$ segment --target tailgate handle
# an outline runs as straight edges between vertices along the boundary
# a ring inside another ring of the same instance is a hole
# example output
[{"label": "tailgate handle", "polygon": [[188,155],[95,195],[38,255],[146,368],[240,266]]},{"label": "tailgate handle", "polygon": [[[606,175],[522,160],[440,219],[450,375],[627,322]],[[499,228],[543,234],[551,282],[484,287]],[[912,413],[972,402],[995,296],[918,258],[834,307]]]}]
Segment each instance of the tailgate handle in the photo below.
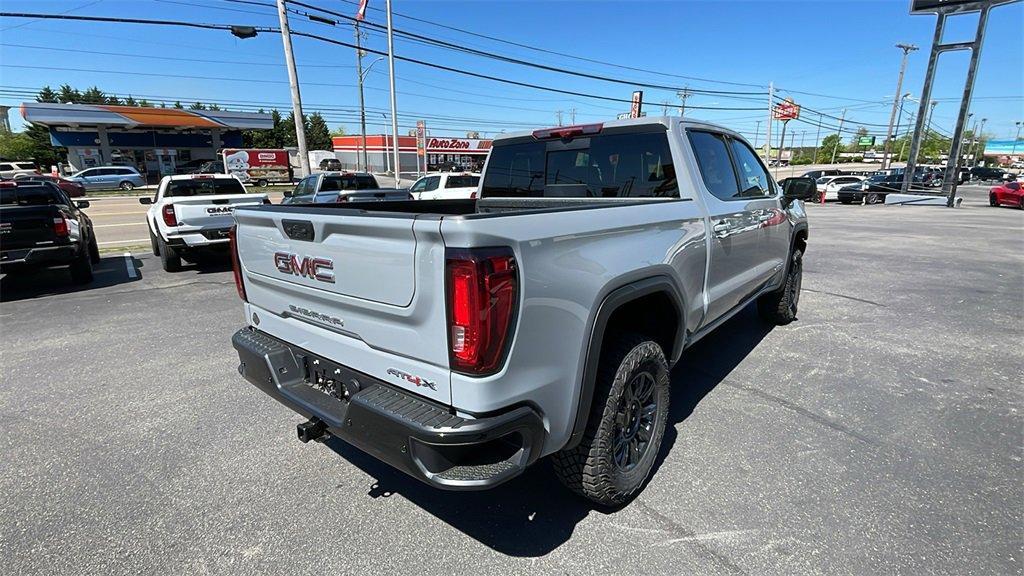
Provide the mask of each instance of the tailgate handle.
[{"label": "tailgate handle", "polygon": [[294,240],[313,241],[315,237],[313,225],[310,221],[294,220],[282,219],[282,225],[284,232],[289,238]]}]

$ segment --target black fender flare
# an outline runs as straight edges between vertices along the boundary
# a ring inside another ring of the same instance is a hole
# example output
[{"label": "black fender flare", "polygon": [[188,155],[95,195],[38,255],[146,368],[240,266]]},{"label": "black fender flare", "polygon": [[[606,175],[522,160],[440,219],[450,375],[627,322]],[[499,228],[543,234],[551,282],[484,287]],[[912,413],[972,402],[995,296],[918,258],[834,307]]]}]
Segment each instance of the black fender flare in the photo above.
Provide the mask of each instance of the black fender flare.
[{"label": "black fender flare", "polygon": [[562,449],[571,449],[579,444],[585,431],[595,392],[597,375],[604,338],[608,323],[615,311],[624,305],[639,298],[660,292],[666,294],[674,304],[678,317],[678,321],[673,350],[667,351],[670,355],[669,364],[671,365],[680,357],[686,338],[686,330],[684,301],[673,279],[667,276],[659,275],[630,282],[613,290],[604,297],[597,309],[586,350],[583,375],[573,427],[568,441]]}]

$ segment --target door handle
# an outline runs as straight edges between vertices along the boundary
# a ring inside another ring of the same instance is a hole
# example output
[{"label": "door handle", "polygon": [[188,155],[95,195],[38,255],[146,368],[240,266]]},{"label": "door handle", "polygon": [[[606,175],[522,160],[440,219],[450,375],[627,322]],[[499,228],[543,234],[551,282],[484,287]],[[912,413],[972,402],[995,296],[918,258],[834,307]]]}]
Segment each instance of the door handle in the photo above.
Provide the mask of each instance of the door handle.
[{"label": "door handle", "polygon": [[713,225],[713,231],[716,236],[721,238],[729,235],[731,227],[727,222],[723,221],[719,221]]}]

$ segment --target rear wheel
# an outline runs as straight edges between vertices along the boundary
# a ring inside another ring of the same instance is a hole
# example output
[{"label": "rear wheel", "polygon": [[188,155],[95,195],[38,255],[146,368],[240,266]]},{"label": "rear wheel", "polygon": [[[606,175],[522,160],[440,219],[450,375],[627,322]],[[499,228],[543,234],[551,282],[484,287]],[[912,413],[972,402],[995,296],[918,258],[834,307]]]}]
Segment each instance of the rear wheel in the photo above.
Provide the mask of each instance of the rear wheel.
[{"label": "rear wheel", "polygon": [[71,264],[69,268],[72,280],[76,284],[87,284],[93,280],[93,274],[92,261],[87,247],[83,247],[75,261]]},{"label": "rear wheel", "polygon": [[125,191],[129,191],[134,190],[135,186],[132,182],[128,181],[124,181],[119,184],[120,189]]},{"label": "rear wheel", "polygon": [[784,282],[779,289],[763,296],[757,302],[759,315],[767,322],[777,325],[786,325],[796,320],[799,298],[802,285],[802,254],[801,250],[794,250]]},{"label": "rear wheel", "polygon": [[161,261],[162,268],[168,272],[176,272],[181,270],[181,257],[176,249],[162,240],[159,240],[159,254]]},{"label": "rear wheel", "polygon": [[257,186],[260,187],[267,187],[269,183],[266,179],[260,179],[258,180],[257,181]]},{"label": "rear wheel", "polygon": [[152,252],[154,256],[159,256],[160,254],[159,244],[157,238],[150,229],[149,234],[151,242],[151,246]]},{"label": "rear wheel", "polygon": [[562,483],[578,494],[600,505],[613,506],[624,504],[634,498],[647,480],[659,452],[666,424],[669,405],[669,368],[661,347],[645,336],[629,333],[606,346],[601,359],[592,405],[583,439],[576,447],[558,452],[552,456],[555,471]]},{"label": "rear wheel", "polygon": [[874,193],[870,193],[866,195],[865,194],[864,203],[868,205],[872,205],[877,203],[879,199],[879,195]]},{"label": "rear wheel", "polygon": [[89,249],[89,253],[92,264],[98,264],[101,259],[99,251],[97,242],[94,236],[90,239]]}]

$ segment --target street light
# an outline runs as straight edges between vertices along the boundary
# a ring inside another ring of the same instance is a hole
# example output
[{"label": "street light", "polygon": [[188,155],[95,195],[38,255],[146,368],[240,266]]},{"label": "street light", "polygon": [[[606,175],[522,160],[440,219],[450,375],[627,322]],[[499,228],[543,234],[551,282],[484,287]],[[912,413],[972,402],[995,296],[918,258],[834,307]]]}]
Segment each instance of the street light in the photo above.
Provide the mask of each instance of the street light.
[{"label": "street light", "polygon": [[917,46],[910,44],[896,44],[903,52],[892,109],[887,131],[883,157],[883,168],[888,168],[891,164],[890,158],[891,146],[891,140],[893,132],[893,125],[896,118],[898,100],[900,100],[900,95],[906,67],[908,56],[910,52],[918,50]]},{"label": "street light", "polygon": [[1014,142],[1012,148],[1012,155],[1016,155],[1017,140],[1021,139],[1020,138],[1020,134],[1023,122],[1021,121],[1016,121],[1015,124],[1017,128],[1016,137],[1015,135]]},{"label": "street light", "polygon": [[987,118],[982,118],[979,131],[974,135],[975,143],[977,144],[974,155],[973,166],[978,166],[978,156],[983,155],[982,136],[984,130],[984,126],[987,121]]},{"label": "street light", "polygon": [[[899,98],[899,111],[897,115],[895,129],[893,133],[893,137],[899,138],[899,128],[902,117],[902,113],[904,101],[909,98],[911,99],[911,93],[908,92]],[[902,155],[902,147],[900,154],[897,158],[897,162],[899,159]],[[892,162],[887,160],[890,166]]]},{"label": "street light", "polygon": [[[381,55],[363,70],[362,65],[363,51],[357,47],[357,66],[361,129],[361,141],[363,168],[366,172],[370,172],[368,159],[365,109],[364,92],[363,87],[365,78],[368,74],[374,65],[385,58]],[[360,36],[357,26],[356,32],[357,44]],[[357,155],[357,166],[359,164]]]}]

